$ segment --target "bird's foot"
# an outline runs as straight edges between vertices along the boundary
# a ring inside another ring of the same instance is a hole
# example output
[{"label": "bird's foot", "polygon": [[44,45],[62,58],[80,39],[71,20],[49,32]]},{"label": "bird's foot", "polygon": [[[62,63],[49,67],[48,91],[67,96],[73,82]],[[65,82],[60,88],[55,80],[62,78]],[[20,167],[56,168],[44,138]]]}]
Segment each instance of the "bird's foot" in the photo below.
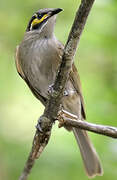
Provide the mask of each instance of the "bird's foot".
[{"label": "bird's foot", "polygon": [[65,117],[71,119],[76,119],[77,120],[78,119],[77,115],[75,115],[67,111],[62,108],[61,109],[58,113],[59,118],[60,117],[64,117],[63,118]]},{"label": "bird's foot", "polygon": [[42,115],[38,120],[38,122],[36,126],[37,130],[41,133],[43,133],[50,132],[53,122],[50,121],[50,119]]},{"label": "bird's foot", "polygon": [[38,122],[36,126],[36,129],[42,133],[43,131],[41,125],[42,121],[41,116],[38,120]]},{"label": "bird's foot", "polygon": [[53,85],[55,84],[50,84],[52,85],[49,85],[48,89],[48,93],[51,94],[54,92]]},{"label": "bird's foot", "polygon": [[64,126],[64,117],[62,111],[62,109],[58,112],[57,119],[59,122],[58,127],[60,128]]},{"label": "bird's foot", "polygon": [[[50,84],[52,85],[49,85],[48,89],[48,93],[51,94],[54,92],[53,85],[55,84]],[[69,93],[66,89],[65,91],[64,89],[63,96],[68,96],[69,94]]]},{"label": "bird's foot", "polygon": [[60,127],[64,126],[65,120],[66,119],[73,119],[77,120],[79,118],[77,116],[63,109],[61,109],[58,113],[57,120],[58,118],[59,123],[58,127],[60,128]]}]

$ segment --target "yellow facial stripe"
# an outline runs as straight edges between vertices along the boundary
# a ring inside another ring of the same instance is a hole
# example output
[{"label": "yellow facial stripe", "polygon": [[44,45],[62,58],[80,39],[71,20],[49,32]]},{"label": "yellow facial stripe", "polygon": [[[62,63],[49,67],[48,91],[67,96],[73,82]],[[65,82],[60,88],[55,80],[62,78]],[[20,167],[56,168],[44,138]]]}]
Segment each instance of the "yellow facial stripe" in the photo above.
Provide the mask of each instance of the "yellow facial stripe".
[{"label": "yellow facial stripe", "polygon": [[40,19],[37,18],[32,21],[32,26],[33,26],[42,22],[43,20],[44,22],[44,18],[45,20],[48,16],[48,14],[46,14]]}]

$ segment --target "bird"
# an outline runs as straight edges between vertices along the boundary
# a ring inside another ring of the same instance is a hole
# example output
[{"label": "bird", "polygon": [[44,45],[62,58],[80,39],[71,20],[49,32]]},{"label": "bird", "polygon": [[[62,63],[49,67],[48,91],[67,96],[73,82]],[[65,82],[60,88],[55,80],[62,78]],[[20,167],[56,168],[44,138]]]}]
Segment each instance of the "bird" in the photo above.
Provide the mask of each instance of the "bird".
[{"label": "bird", "polygon": [[[48,87],[54,83],[57,71],[61,62],[64,49],[64,45],[57,39],[54,33],[54,29],[56,22],[56,16],[63,10],[60,8],[43,8],[45,9],[40,9],[33,14],[27,26],[25,34],[23,39],[20,44],[16,48],[15,59],[16,67],[17,71],[21,77],[26,83],[32,92],[38,100],[40,100],[43,105],[46,106],[48,99]],[[62,98],[62,105],[63,109],[77,116],[79,119],[84,120],[86,119],[86,115],[85,111],[84,102],[79,74],[77,69],[73,63],[67,82],[65,86],[65,92]],[[90,139],[86,131],[77,128],[69,127],[70,128],[65,127],[70,131],[72,131],[74,135],[80,150],[84,165],[86,173],[89,178],[92,178],[98,175],[101,176],[103,173],[103,169],[100,160],[94,147],[90,140]]]}]

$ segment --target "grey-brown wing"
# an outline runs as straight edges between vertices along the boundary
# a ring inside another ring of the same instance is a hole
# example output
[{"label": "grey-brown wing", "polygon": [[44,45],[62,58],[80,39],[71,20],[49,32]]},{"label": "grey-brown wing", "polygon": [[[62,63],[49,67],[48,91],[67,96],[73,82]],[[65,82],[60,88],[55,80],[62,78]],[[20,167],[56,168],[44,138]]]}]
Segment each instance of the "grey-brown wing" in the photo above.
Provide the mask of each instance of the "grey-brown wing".
[{"label": "grey-brown wing", "polygon": [[25,76],[19,62],[19,46],[17,46],[16,49],[15,56],[15,60],[16,68],[18,73],[22,78],[23,79],[25,80]]},{"label": "grey-brown wing", "polygon": [[69,77],[75,89],[80,97],[81,101],[81,112],[84,119],[86,119],[85,107],[84,103],[84,99],[83,98],[81,84],[79,75],[77,70],[74,64],[72,66],[72,71],[70,73]]},{"label": "grey-brown wing", "polygon": [[46,99],[46,98],[41,95],[38,90],[33,87],[30,83],[28,79],[25,75],[21,67],[19,59],[19,52],[18,54],[19,50],[18,52],[19,46],[17,46],[16,49],[15,58],[15,62],[17,71],[20,76],[27,84],[31,90],[32,92],[35,96],[35,97],[41,101],[43,105],[46,105],[47,100]]}]

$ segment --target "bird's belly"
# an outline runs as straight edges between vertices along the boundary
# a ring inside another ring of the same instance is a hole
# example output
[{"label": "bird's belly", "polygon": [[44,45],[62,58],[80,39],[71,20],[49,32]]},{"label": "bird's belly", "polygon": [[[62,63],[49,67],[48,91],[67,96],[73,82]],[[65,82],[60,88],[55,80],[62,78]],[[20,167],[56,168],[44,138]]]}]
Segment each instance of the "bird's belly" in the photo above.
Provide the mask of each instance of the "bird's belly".
[{"label": "bird's belly", "polygon": [[30,81],[32,85],[41,95],[42,96],[46,98],[48,97],[48,92],[49,86],[53,84],[55,79],[56,73],[53,69],[52,64],[50,61],[49,63],[47,62],[41,61],[43,62],[39,65],[38,63],[37,65],[35,61],[34,65],[33,63],[30,70],[32,73],[31,72],[31,77]]}]

